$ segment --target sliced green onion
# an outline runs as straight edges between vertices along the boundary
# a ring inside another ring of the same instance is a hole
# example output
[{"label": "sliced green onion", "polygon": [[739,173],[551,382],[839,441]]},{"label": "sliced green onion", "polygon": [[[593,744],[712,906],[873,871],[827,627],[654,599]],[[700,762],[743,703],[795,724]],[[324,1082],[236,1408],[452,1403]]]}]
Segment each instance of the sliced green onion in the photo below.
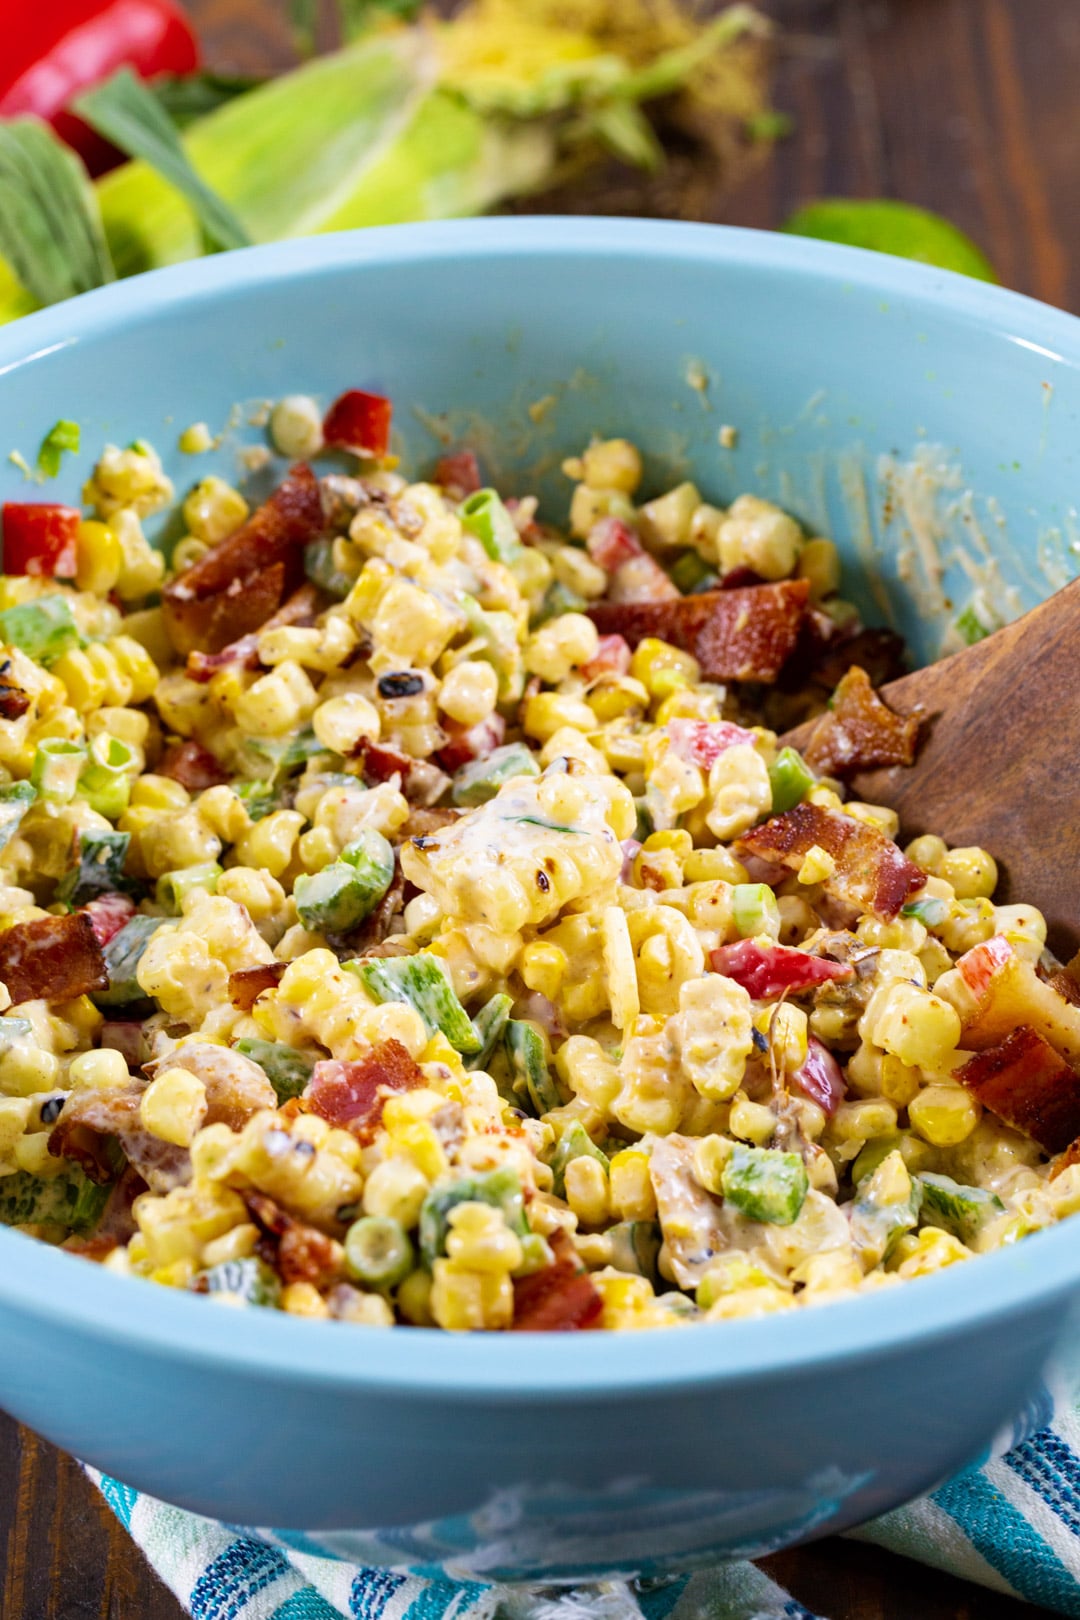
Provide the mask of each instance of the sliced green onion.
[{"label": "sliced green onion", "polygon": [[713,588],[719,584],[719,576],[705,561],[697,551],[690,549],[681,554],[670,567],[669,574],[672,581],[683,595],[689,595]]},{"label": "sliced green onion", "polygon": [[918,1177],[923,1193],[921,1213],[923,1221],[951,1232],[966,1244],[970,1244],[986,1224],[1004,1211],[1004,1203],[994,1192],[980,1187],[961,1184],[944,1174],[924,1172]]},{"label": "sliced green onion", "polygon": [[783,814],[801,802],[816,784],[816,778],[798,752],[790,747],[783,747],[768,770],[772,794],[772,813],[776,815]]},{"label": "sliced green onion", "polygon": [[938,927],[949,918],[951,910],[949,903],[941,897],[928,896],[917,900],[906,903],[901,910],[901,916],[914,918],[930,929]]},{"label": "sliced green onion", "polygon": [[346,1267],[354,1280],[371,1288],[382,1289],[392,1288],[413,1269],[415,1260],[413,1245],[408,1234],[399,1222],[389,1217],[365,1215],[351,1224],[344,1238],[345,1259]]},{"label": "sliced green onion", "polygon": [[224,872],[217,862],[207,862],[165,873],[157,879],[155,891],[155,900],[173,916],[182,915],[184,898],[197,889],[213,895]]},{"label": "sliced green onion", "polygon": [[991,627],[985,625],[976,612],[973,605],[969,605],[955,620],[955,630],[966,645],[972,645],[985,638],[991,634]]},{"label": "sliced green onion", "polygon": [[67,804],[74,796],[87,751],[84,745],[57,738],[46,738],[38,745],[31,768],[30,781],[43,799],[56,804]]},{"label": "sliced green onion", "polygon": [[348,932],[373,911],[386,893],[393,880],[395,865],[393,849],[385,837],[373,828],[364,828],[357,839],[343,850],[339,859],[313,874],[298,877],[293,888],[299,917],[307,928],[334,935]]},{"label": "sliced green onion", "polygon": [[766,934],[773,940],[778,939],[781,923],[778,902],[772,889],[767,884],[736,884],[732,890],[732,914],[735,925],[741,938],[751,938]]},{"label": "sliced green onion", "polygon": [[160,928],[176,926],[172,922],[140,914],[132,918],[102,949],[109,978],[107,990],[94,992],[92,998],[99,1006],[121,1006],[144,999],[144,993],[138,984],[136,974],[138,964],[152,935]]},{"label": "sliced green onion", "polygon": [[246,1305],[272,1308],[278,1306],[281,1289],[280,1280],[270,1266],[258,1258],[251,1257],[221,1262],[196,1275],[191,1286],[197,1291],[239,1299]]},{"label": "sliced green onion", "polygon": [[458,513],[464,528],[479,540],[486,553],[492,560],[511,566],[517,559],[522,549],[522,544],[511,516],[497,492],[489,487],[469,495],[459,506]]},{"label": "sliced green onion", "polygon": [[243,1038],[235,1042],[235,1050],[248,1057],[262,1068],[273,1087],[280,1105],[301,1094],[309,1082],[316,1060],[313,1055],[299,1051],[283,1043],[270,1042],[256,1038]]},{"label": "sliced green onion", "polygon": [[56,899],[74,908],[104,893],[124,892],[132,886],[123,873],[131,837],[128,832],[96,829],[79,833],[78,865],[65,874],[56,887]]},{"label": "sliced green onion", "polygon": [[555,580],[548,587],[539,604],[530,616],[530,628],[535,629],[552,619],[570,612],[584,612],[588,605],[586,600],[559,580]]},{"label": "sliced green onion", "polygon": [[14,835],[27,809],[37,796],[35,787],[28,780],[0,785],[0,850],[4,849]]},{"label": "sliced green onion", "polygon": [[465,1067],[470,1070],[485,1069],[493,1053],[502,1040],[512,1004],[512,997],[504,993],[498,993],[490,998],[474,1017],[473,1024],[481,1043],[479,1050],[469,1057]]},{"label": "sliced green onion", "polygon": [[598,1148],[580,1122],[575,1120],[562,1133],[550,1162],[553,1175],[553,1192],[560,1198],[565,1198],[565,1173],[567,1165],[576,1158],[587,1157],[595,1159],[607,1174],[609,1162],[605,1154]]},{"label": "sliced green onion", "polygon": [[309,543],[304,549],[304,572],[309,580],[337,600],[344,600],[357,581],[336,567],[333,560],[334,540],[330,538],[322,538]]},{"label": "sliced green onion", "polygon": [[78,790],[93,810],[113,821],[123,814],[129,803],[133,774],[138,772],[139,758],[131,747],[120,739],[100,733],[91,743],[89,758],[78,782]]},{"label": "sliced green onion", "polygon": [[536,777],[540,775],[540,769],[535,756],[523,742],[517,742],[498,747],[486,756],[469,762],[461,767],[455,775],[451,795],[454,805],[464,808],[472,808],[487,802],[494,797],[505,783],[517,777]]},{"label": "sliced green onion", "polygon": [[482,1202],[502,1211],[508,1228],[523,1239],[529,1232],[520,1180],[515,1170],[503,1167],[488,1172],[466,1177],[447,1178],[435,1183],[426,1195],[419,1218],[418,1233],[422,1259],[428,1267],[446,1253],[446,1239],[449,1229],[449,1212],[460,1202]]}]

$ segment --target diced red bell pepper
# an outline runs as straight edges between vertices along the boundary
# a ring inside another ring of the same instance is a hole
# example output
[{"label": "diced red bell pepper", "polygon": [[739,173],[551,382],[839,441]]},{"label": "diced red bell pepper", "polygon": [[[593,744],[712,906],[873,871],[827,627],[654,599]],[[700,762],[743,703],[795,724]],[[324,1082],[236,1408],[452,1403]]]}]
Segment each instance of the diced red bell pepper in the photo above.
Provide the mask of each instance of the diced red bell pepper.
[{"label": "diced red bell pepper", "polygon": [[3,569],[6,574],[73,578],[76,571],[76,538],[82,518],[79,509],[53,503],[28,503],[8,502],[3,505]]},{"label": "diced red bell pepper", "polygon": [[781,995],[785,991],[797,993],[827,982],[852,978],[854,971],[851,966],[820,957],[814,957],[798,949],[779,945],[763,946],[757,940],[746,939],[714,949],[711,954],[712,967],[718,972],[740,984],[754,999],[767,999]]},{"label": "diced red bell pepper", "polygon": [[667,723],[665,728],[673,751],[680,759],[708,770],[718,757],[730,747],[743,744],[753,744],[754,736],[751,731],[727,721],[709,722],[690,719],[676,719]]},{"label": "diced red bell pepper", "polygon": [[157,773],[175,780],[190,792],[199,792],[228,781],[228,776],[214,755],[192,738],[169,745],[157,766]]},{"label": "diced red bell pepper", "polygon": [[81,909],[89,916],[97,943],[104,947],[135,914],[136,906],[129,896],[116,892],[110,892],[90,900]]},{"label": "diced red bell pepper", "polygon": [[327,445],[346,449],[367,457],[383,457],[388,451],[393,404],[386,397],[360,390],[349,390],[341,395],[328,410],[323,423],[323,435]]},{"label": "diced red bell pepper", "polygon": [[644,549],[638,536],[623,520],[613,517],[605,517],[597,522],[589,533],[586,543],[589,556],[600,566],[610,573],[615,571],[629,560],[642,555]]},{"label": "diced red bell pepper", "polygon": [[467,763],[484,758],[502,743],[506,729],[506,721],[496,713],[469,728],[448,720],[443,722],[449,741],[436,753],[436,759],[443,770],[451,774]]},{"label": "diced red bell pepper", "polygon": [[476,453],[468,448],[440,457],[435,470],[435,481],[451,499],[460,501],[483,487]]},{"label": "diced red bell pepper", "polygon": [[830,1118],[844,1099],[846,1092],[845,1080],[841,1069],[833,1054],[812,1034],[808,1040],[807,1058],[790,1079],[791,1086],[822,1108]]},{"label": "diced red bell pepper", "polygon": [[588,1274],[577,1269],[570,1259],[557,1259],[554,1265],[514,1281],[514,1330],[543,1332],[583,1330],[598,1327],[603,1313],[602,1299]]},{"label": "diced red bell pepper", "polygon": [[580,667],[580,674],[585,681],[590,682],[605,676],[621,677],[629,672],[631,661],[631,650],[624,637],[618,634],[600,635],[596,655]]},{"label": "diced red bell pepper", "polygon": [[971,948],[957,960],[956,966],[968,988],[977,999],[981,1000],[985,995],[994,976],[1014,954],[1012,944],[1002,935],[995,935],[990,939]]}]

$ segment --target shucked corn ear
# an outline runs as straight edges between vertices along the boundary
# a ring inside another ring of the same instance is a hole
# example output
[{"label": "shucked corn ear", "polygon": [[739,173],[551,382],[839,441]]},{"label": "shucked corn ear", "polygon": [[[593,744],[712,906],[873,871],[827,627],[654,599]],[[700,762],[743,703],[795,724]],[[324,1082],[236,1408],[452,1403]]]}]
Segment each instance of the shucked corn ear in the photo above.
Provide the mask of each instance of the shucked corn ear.
[{"label": "shucked corn ear", "polygon": [[[637,100],[672,90],[733,41],[766,26],[751,6],[736,5],[702,29],[687,23],[674,48],[632,61],[594,35],[549,22],[547,2],[519,9],[500,0],[477,0],[449,24],[382,30],[233,99],[189,126],[182,140],[200,176],[233,208],[254,241],[268,241],[354,227],[474,214],[549,183],[558,175],[564,150],[591,134],[645,163],[659,150],[647,122],[635,121]],[[105,233],[119,276],[197,257],[204,249],[198,224],[182,197],[144,162],[129,162],[96,183]],[[0,260],[0,323],[27,312],[34,304]]]}]

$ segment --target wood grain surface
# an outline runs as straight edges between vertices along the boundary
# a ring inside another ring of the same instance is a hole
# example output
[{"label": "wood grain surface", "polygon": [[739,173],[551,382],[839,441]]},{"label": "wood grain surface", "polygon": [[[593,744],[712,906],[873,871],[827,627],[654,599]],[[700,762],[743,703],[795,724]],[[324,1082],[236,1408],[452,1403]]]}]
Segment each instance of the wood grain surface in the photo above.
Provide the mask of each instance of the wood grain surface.
[{"label": "wood grain surface", "polygon": [[[775,227],[799,204],[821,194],[892,195],[944,212],[984,246],[1006,285],[1080,312],[1080,213],[1076,159],[1080,144],[1080,4],[1075,0],[764,0],[763,6],[785,29],[776,71],[775,100],[796,119],[796,133],[730,195],[711,198],[705,216],[766,228]],[[72,1460],[0,1416],[0,1617],[4,1620],[180,1620],[181,1608],[148,1568]],[[1022,1620],[1032,1609],[863,1545],[832,1540],[775,1556],[764,1565],[802,1604],[831,1620]],[[267,73],[291,61],[285,0],[188,0],[214,67]]]}]

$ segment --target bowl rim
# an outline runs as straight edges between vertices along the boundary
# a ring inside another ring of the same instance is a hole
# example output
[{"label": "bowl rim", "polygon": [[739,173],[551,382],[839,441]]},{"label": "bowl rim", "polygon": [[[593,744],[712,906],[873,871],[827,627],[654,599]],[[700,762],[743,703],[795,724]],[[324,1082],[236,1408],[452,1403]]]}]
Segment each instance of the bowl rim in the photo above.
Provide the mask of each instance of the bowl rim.
[{"label": "bowl rim", "polygon": [[[465,1398],[480,1403],[618,1398],[632,1391],[669,1395],[696,1385],[725,1385],[793,1372],[829,1371],[853,1362],[1005,1319],[1038,1305],[1055,1305],[1080,1283],[1080,1251],[1065,1223],[1022,1242],[917,1282],[774,1317],[696,1326],[692,1332],[665,1335],[663,1359],[650,1354],[651,1334],[448,1334],[433,1328],[394,1333],[293,1319],[275,1312],[208,1310],[207,1302],[163,1287],[140,1293],[126,1280],[11,1230],[0,1229],[0,1307],[127,1352],[144,1352],[194,1368],[319,1388]],[[205,298],[310,280],[348,268],[429,263],[447,259],[595,257],[751,267],[925,309],[1036,352],[1052,363],[1080,367],[1080,319],[1009,290],[913,262],[797,237],[724,226],[649,221],[538,216],[385,227],[266,245],[153,271],[25,317],[0,332],[0,378],[83,341]]]}]

